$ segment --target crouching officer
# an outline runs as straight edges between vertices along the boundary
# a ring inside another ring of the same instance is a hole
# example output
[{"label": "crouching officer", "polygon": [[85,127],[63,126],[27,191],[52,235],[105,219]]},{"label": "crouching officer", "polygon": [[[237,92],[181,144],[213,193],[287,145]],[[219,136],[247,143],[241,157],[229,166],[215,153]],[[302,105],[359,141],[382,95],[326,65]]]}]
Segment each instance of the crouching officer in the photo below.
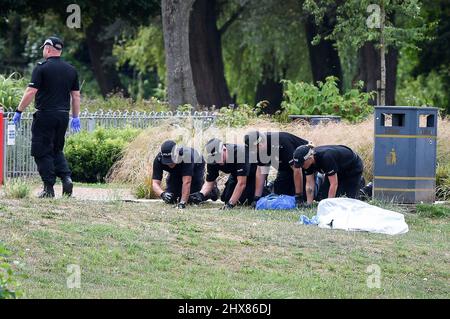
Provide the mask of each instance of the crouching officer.
[{"label": "crouching officer", "polygon": [[251,204],[254,198],[255,184],[256,164],[250,164],[248,154],[244,146],[232,144],[224,144],[220,139],[212,139],[206,144],[207,158],[207,169],[206,182],[199,193],[191,195],[192,202],[197,203],[203,202],[206,198],[205,194],[209,193],[213,190],[216,180],[219,176],[219,171],[230,174],[220,199],[226,204],[221,209],[231,209],[240,204]]},{"label": "crouching officer", "polygon": [[302,145],[307,145],[308,141],[287,132],[259,132],[255,131],[247,134],[244,138],[245,144],[251,155],[251,159],[257,161],[258,165],[256,177],[255,202],[251,205],[255,206],[256,203],[263,194],[264,185],[267,179],[271,166],[278,170],[276,178],[273,184],[273,193],[280,195],[296,196],[297,205],[305,200],[306,196],[304,189],[304,185],[306,181],[301,169],[294,167],[293,155],[296,148]]},{"label": "crouching officer", "polygon": [[42,198],[55,196],[53,187],[58,176],[62,179],[63,195],[71,196],[73,187],[70,170],[63,153],[66,132],[69,122],[70,107],[72,104],[72,116],[71,127],[76,132],[80,130],[80,122],[78,117],[80,109],[80,92],[77,72],[74,67],[64,61],[60,58],[64,44],[58,37],[49,37],[42,46],[44,61],[39,63],[33,70],[31,80],[13,117],[14,123],[19,126],[22,113],[35,97],[35,106],[37,111],[33,114],[31,155],[34,157],[39,173],[44,184],[44,189],[38,196]]},{"label": "crouching officer", "polygon": [[[154,160],[153,165],[152,187],[154,192],[163,199],[166,204],[174,204],[178,202],[178,208],[182,209],[186,208],[190,194],[199,191],[203,185],[204,179],[205,162],[203,158],[198,152],[191,148],[183,147],[178,148],[174,141],[168,140],[162,144],[161,151]],[[165,191],[161,188],[161,184],[163,176],[163,170],[169,173],[166,180],[167,188]]]},{"label": "crouching officer", "polygon": [[319,172],[325,175],[325,179],[319,191],[318,199],[331,198],[343,196],[351,198],[356,198],[358,194],[362,180],[363,168],[363,163],[359,156],[349,148],[347,146],[337,145],[315,147],[310,144],[298,147],[295,151],[294,156],[295,166],[304,169],[306,177],[306,182],[307,206],[312,204],[314,195],[314,183],[315,185],[314,173]]}]

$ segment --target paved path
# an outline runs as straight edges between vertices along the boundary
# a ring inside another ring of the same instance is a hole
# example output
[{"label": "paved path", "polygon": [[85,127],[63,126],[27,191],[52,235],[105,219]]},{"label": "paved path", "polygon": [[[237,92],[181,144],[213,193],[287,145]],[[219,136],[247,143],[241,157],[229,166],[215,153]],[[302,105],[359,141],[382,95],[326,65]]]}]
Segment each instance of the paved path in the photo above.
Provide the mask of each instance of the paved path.
[{"label": "paved path", "polygon": [[[73,191],[73,198],[81,200],[109,201],[118,200],[136,200],[136,197],[132,193],[132,189],[120,188],[112,188],[108,189],[106,188],[84,187],[79,187],[75,185]],[[62,188],[61,190],[61,185],[56,185],[54,186],[56,198],[61,198]],[[33,189],[31,196],[36,196],[40,192],[42,188],[40,186]]]}]

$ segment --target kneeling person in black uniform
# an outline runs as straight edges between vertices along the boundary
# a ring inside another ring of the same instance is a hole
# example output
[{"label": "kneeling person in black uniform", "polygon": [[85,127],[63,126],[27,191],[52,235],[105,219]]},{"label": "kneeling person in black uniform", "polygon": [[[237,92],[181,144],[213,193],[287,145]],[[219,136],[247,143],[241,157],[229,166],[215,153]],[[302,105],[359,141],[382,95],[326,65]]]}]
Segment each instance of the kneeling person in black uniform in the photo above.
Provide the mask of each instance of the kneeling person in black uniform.
[{"label": "kneeling person in black uniform", "polygon": [[337,145],[315,147],[310,144],[298,147],[294,153],[294,162],[296,167],[300,167],[304,169],[306,177],[306,183],[307,205],[313,203],[315,179],[313,174],[318,171],[326,176],[325,180],[320,189],[318,199],[331,198],[343,196],[351,198],[356,198],[360,188],[363,170],[363,163],[359,156],[349,148],[347,146]]},{"label": "kneeling person in black uniform", "polygon": [[273,185],[273,192],[278,195],[284,195],[295,196],[298,204],[304,201],[306,194],[304,190],[304,185],[306,180],[301,169],[294,167],[293,154],[297,147],[308,144],[308,141],[287,132],[261,132],[255,131],[247,134],[244,138],[246,146],[252,156],[252,161],[256,160],[258,163],[256,178],[255,203],[263,194],[264,184],[267,179],[269,172],[271,166],[278,170],[277,175]]},{"label": "kneeling person in black uniform", "polygon": [[[178,208],[184,209],[189,199],[190,194],[200,190],[204,181],[204,176],[205,162],[202,156],[198,152],[191,148],[183,147],[177,148],[175,142],[170,140],[163,143],[161,147],[161,151],[154,160],[153,165],[152,187],[154,192],[163,199],[166,204],[174,204],[178,202]],[[165,191],[161,188],[161,183],[163,176],[163,171],[167,171],[169,174],[166,180],[167,188]]]},{"label": "kneeling person in black uniform", "polygon": [[231,209],[240,204],[251,204],[254,198],[255,184],[256,164],[250,164],[247,151],[244,146],[232,144],[224,144],[220,139],[212,139],[207,143],[206,148],[208,154],[207,163],[207,171],[206,182],[199,193],[191,195],[192,202],[197,203],[203,202],[206,198],[205,194],[209,194],[214,187],[215,182],[219,175],[219,171],[230,174],[221,197],[221,199],[225,204],[221,209]]}]

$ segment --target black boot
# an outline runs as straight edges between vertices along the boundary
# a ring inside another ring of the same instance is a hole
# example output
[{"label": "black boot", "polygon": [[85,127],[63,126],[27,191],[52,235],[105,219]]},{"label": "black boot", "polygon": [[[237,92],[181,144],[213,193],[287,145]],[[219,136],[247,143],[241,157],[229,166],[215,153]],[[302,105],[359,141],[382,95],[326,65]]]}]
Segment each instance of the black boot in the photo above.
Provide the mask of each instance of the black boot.
[{"label": "black boot", "polygon": [[42,191],[38,194],[38,198],[53,198],[55,197],[54,188],[53,190],[53,185],[45,184],[44,183],[44,187]]},{"label": "black boot", "polygon": [[72,195],[73,187],[73,183],[69,175],[61,179],[62,183],[62,195],[65,196],[69,197]]},{"label": "black boot", "polygon": [[220,196],[220,192],[217,186],[218,185],[214,185],[214,187],[212,191],[210,192],[209,197],[213,202],[217,201]]},{"label": "black boot", "polygon": [[359,190],[359,199],[363,201],[368,201],[372,199],[373,191],[373,183],[371,182]]}]

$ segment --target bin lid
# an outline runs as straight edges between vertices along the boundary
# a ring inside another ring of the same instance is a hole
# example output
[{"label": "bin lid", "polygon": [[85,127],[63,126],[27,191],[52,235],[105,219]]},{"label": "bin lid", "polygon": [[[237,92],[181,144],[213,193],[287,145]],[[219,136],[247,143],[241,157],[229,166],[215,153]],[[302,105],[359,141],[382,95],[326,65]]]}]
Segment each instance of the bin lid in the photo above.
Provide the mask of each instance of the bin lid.
[{"label": "bin lid", "polygon": [[316,118],[319,119],[325,119],[329,118],[336,119],[340,119],[341,117],[342,116],[330,115],[290,115],[287,117],[292,118],[297,118],[312,119]]},{"label": "bin lid", "polygon": [[395,109],[402,110],[438,110],[440,109],[436,107],[426,106],[417,107],[415,106],[375,106],[375,109],[382,109],[397,110]]}]

